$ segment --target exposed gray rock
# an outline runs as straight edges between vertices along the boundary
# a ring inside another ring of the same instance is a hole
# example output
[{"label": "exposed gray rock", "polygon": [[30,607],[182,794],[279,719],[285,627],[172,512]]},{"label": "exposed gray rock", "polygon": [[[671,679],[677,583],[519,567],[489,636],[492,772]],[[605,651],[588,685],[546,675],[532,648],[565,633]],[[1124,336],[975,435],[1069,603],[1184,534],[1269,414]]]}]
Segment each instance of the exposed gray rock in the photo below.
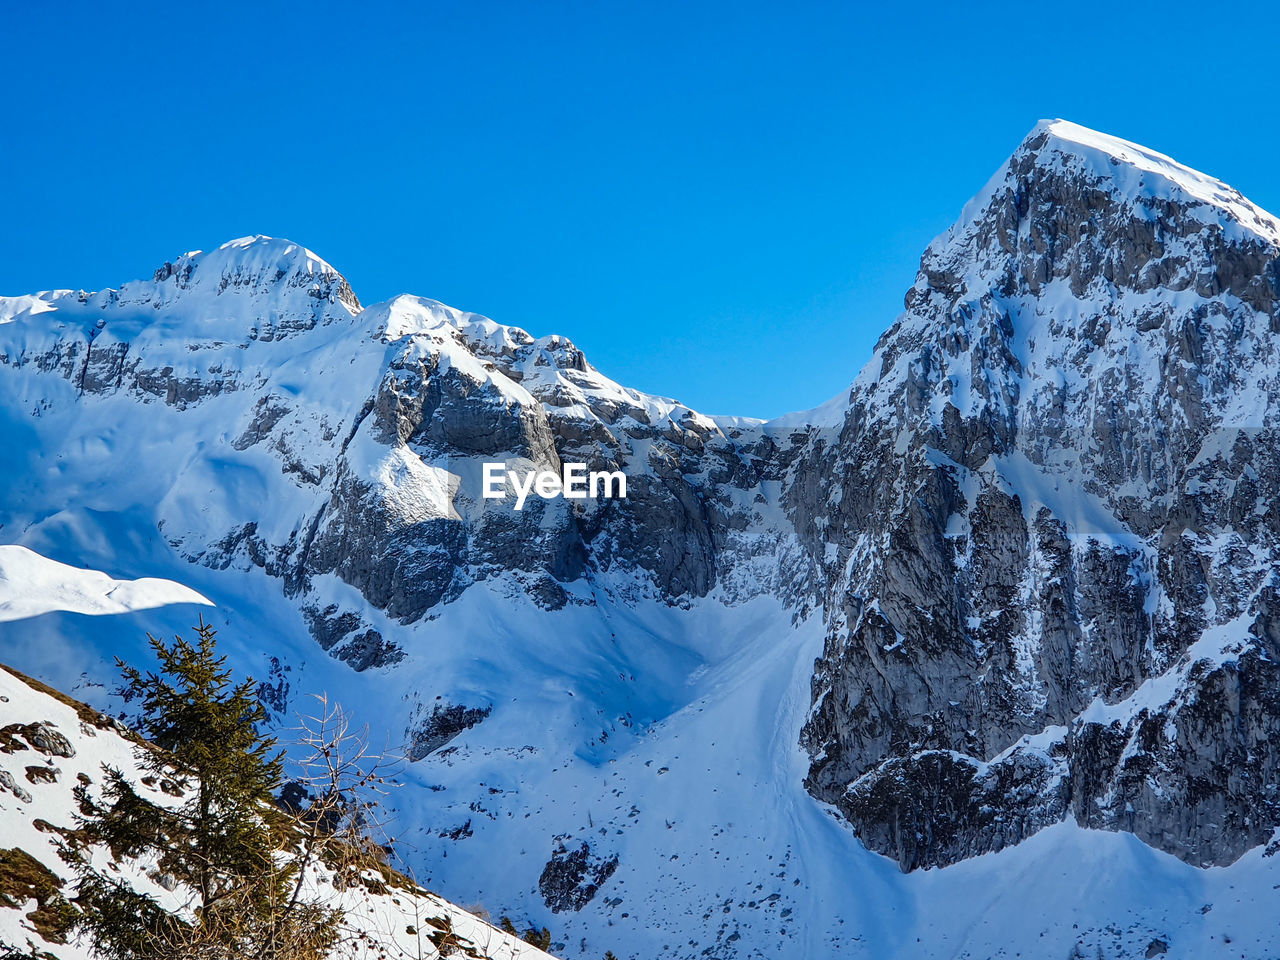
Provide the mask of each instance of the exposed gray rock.
[{"label": "exposed gray rock", "polygon": [[35,722],[26,724],[15,725],[12,729],[23,737],[35,750],[50,756],[73,758],[77,752],[68,738],[48,723]]},{"label": "exposed gray rock", "polygon": [[561,838],[553,854],[540,875],[538,885],[545,904],[554,913],[581,910],[596,894],[617,868],[619,859],[616,855],[608,858],[593,855],[589,844],[583,841],[571,848],[562,842],[568,838]]},{"label": "exposed gray rock", "polygon": [[449,704],[437,702],[433,707],[431,714],[419,724],[405,732],[408,742],[406,753],[411,762],[422,759],[444,746],[464,731],[477,725],[490,715],[492,707],[466,707],[461,704]]},{"label": "exposed gray rock", "polygon": [[379,631],[368,626],[360,616],[350,611],[343,611],[334,603],[321,611],[312,606],[304,606],[303,613],[312,634],[322,648],[336,658],[347,662],[357,671],[391,665],[403,659],[405,653],[399,646],[385,639]]},{"label": "exposed gray rock", "polygon": [[33,799],[32,794],[24,787],[19,784],[11,773],[4,770],[0,770],[0,791],[7,791],[11,793],[19,800],[25,803],[30,803]]}]

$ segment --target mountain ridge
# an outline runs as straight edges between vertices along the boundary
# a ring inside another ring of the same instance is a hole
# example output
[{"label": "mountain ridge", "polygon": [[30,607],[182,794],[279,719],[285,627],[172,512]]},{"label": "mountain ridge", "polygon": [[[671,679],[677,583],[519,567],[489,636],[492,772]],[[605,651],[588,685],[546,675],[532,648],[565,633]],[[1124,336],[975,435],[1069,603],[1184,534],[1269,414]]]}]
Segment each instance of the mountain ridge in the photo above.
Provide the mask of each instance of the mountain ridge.
[{"label": "mountain ridge", "polygon": [[[1280,703],[1273,697],[1280,530],[1268,505],[1280,491],[1280,465],[1270,453],[1280,416],[1280,250],[1263,215],[1224,186],[1133,145],[1055,121],[1037,125],[951,229],[929,246],[900,313],[846,393],[814,411],[766,421],[710,416],[610,381],[566,338],[541,337],[408,294],[355,312],[321,267],[279,290],[225,264],[216,275],[250,279],[192,300],[211,317],[145,312],[101,294],[5,302],[14,322],[0,324],[0,372],[9,411],[0,439],[26,458],[28,481],[12,480],[0,509],[0,535],[52,553],[82,549],[88,563],[117,542],[221,605],[270,610],[281,631],[269,680],[283,714],[303,674],[350,686],[379,727],[418,746],[422,813],[405,814],[443,878],[533,910],[540,903],[584,943],[622,919],[651,953],[674,940],[734,957],[776,942],[779,955],[830,955],[857,943],[782,882],[773,861],[839,889],[867,874],[899,906],[935,880],[888,880],[862,846],[916,875],[974,876],[984,863],[1021,863],[1026,844],[1086,850],[1074,830],[1130,835],[1190,866],[1260,870],[1276,829]],[[531,501],[520,514],[478,496],[480,463],[557,471],[564,461],[628,473],[626,501]],[[696,877],[732,907],[718,926],[666,893]],[[497,876],[467,850],[530,844],[539,863]],[[890,950],[895,936],[858,912],[872,949]],[[734,762],[758,805],[730,798]],[[634,929],[638,899],[661,930]],[[1073,905],[1099,931],[1104,906]],[[683,807],[662,792],[671,783],[697,800]],[[727,866],[729,856],[753,864],[744,881]],[[238,652],[262,673],[264,650]],[[974,917],[987,909],[951,889]],[[205,318],[204,336],[178,336]],[[935,939],[927,955],[956,955]]]}]

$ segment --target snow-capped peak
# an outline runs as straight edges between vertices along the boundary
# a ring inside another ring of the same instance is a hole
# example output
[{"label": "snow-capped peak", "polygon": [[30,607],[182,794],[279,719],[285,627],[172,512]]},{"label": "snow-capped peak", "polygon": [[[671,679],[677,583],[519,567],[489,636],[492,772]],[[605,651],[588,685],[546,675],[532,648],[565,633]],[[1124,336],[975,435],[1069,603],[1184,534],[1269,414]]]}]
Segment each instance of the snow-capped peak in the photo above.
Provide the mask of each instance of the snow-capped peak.
[{"label": "snow-capped peak", "polygon": [[271,268],[286,274],[304,273],[331,279],[342,276],[339,271],[313,251],[290,240],[262,235],[252,235],[231,240],[208,252],[194,251],[179,259],[197,263],[210,273],[215,268],[237,267],[246,272],[261,272]]},{"label": "snow-capped peak", "polygon": [[1265,242],[1280,246],[1280,219],[1255,205],[1231,186],[1149,148],[1061,119],[1040,120],[985,186],[964,208],[956,224],[932,245],[963,235],[982,215],[1003,188],[1029,176],[1050,171],[1078,175],[1103,190],[1139,204],[1154,200],[1170,200],[1185,205],[1198,221],[1236,224]]},{"label": "snow-capped peak", "polygon": [[[175,290],[185,291],[211,287],[215,296],[230,291],[259,295],[279,287],[294,288],[305,287],[312,299],[338,300],[354,314],[361,306],[343,275],[325,260],[307,248],[288,240],[259,235],[233,239],[209,252],[193,251],[165,264],[156,271],[152,281],[159,289],[154,292],[163,298],[168,284]],[[139,280],[120,289],[123,297],[148,284]]]},{"label": "snow-capped peak", "polygon": [[258,235],[234,239],[210,251],[191,251],[166,262],[148,279],[139,279],[95,292],[60,290],[19,297],[0,297],[0,323],[29,321],[40,314],[50,314],[38,326],[74,322],[95,336],[106,327],[117,340],[131,341],[148,329],[153,338],[168,340],[197,338],[217,342],[248,340],[277,341],[318,326],[348,327],[363,308],[344,276],[312,251],[291,241]]},{"label": "snow-capped peak", "polygon": [[1039,152],[1042,156],[1050,149],[1060,154],[1071,154],[1085,160],[1092,172],[1147,195],[1164,196],[1179,194],[1222,209],[1242,224],[1255,230],[1264,238],[1272,242],[1280,242],[1280,220],[1252,203],[1233,187],[1215,178],[1188,167],[1165,155],[1137,144],[1064,120],[1041,120],[1028,137],[1025,146],[1030,146],[1043,135],[1048,140]]}]

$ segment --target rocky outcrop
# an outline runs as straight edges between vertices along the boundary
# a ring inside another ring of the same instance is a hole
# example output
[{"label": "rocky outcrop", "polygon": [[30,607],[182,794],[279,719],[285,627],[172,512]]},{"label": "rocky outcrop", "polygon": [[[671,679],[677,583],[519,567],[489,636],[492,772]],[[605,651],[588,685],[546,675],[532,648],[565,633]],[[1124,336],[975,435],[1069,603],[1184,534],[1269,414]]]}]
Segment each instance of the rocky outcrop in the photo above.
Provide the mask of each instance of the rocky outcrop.
[{"label": "rocky outcrop", "polygon": [[572,846],[565,844],[566,838],[560,838],[556,849],[539,877],[538,886],[546,905],[554,913],[580,910],[595,897],[600,888],[614,873],[619,863],[617,855],[605,858],[593,854],[589,843],[584,841]]},{"label": "rocky outcrop", "polygon": [[433,706],[432,712],[419,723],[406,731],[407,739],[406,756],[410,762],[422,759],[444,746],[460,734],[482,722],[491,712],[491,707],[467,707],[463,705],[437,702]]}]

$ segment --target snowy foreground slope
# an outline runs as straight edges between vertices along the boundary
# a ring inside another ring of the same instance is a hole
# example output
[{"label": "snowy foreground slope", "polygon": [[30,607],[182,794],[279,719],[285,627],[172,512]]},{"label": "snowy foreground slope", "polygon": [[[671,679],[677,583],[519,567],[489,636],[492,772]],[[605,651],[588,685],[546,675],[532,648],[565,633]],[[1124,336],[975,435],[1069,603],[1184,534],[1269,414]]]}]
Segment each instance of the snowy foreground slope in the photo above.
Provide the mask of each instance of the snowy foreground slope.
[{"label": "snowy foreground slope", "polygon": [[[52,960],[90,960],[92,952],[56,931],[41,913],[53,903],[51,886],[72,897],[75,880],[58,855],[59,831],[75,828],[76,802],[71,791],[83,777],[93,791],[104,779],[104,765],[123,771],[139,791],[164,800],[159,788],[142,784],[138,744],[125,737],[111,721],[87,706],[0,665],[0,727],[7,735],[0,747],[0,856],[15,862],[15,851],[33,858],[44,868],[47,884],[15,885],[19,872],[0,866],[0,955],[8,956],[7,949]],[[358,888],[335,894],[325,871],[313,871],[312,895],[344,908],[350,943],[333,954],[335,960],[426,960],[442,956],[430,936],[446,930],[458,944],[456,953],[499,960],[531,960],[548,955],[428,892],[393,888],[385,893]],[[181,909],[180,891],[169,892],[145,876],[137,876],[136,885],[175,910]],[[355,932],[367,934],[367,943],[356,939]],[[21,876],[32,877],[35,873],[27,868]]]},{"label": "snowy foreground slope", "polygon": [[[152,278],[100,293],[57,292],[0,300],[0,446],[11,459],[0,494],[0,541],[119,580],[165,579],[198,593],[100,616],[56,600],[0,624],[0,659],[108,708],[112,655],[142,660],[145,632],[183,632],[203,612],[285,726],[308,692],[326,690],[411,757],[396,803],[407,862],[443,896],[551,929],[561,956],[768,958],[1070,956],[1280,956],[1270,912],[1279,867],[1268,853],[1280,816],[1280,623],[1276,363],[1280,348],[1277,222],[1226,186],[1140,147],[1059,121],[1039,125],[928,252],[905,306],[846,397],[773,422],[707,416],[609,381],[565,338],[540,337],[413,296],[363,308],[335,268],[291,242],[252,237],[163,265]],[[525,468],[579,461],[628,474],[627,500],[496,502],[479,496],[482,462]]]}]

